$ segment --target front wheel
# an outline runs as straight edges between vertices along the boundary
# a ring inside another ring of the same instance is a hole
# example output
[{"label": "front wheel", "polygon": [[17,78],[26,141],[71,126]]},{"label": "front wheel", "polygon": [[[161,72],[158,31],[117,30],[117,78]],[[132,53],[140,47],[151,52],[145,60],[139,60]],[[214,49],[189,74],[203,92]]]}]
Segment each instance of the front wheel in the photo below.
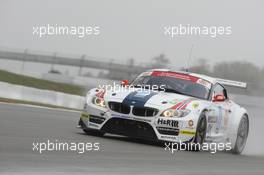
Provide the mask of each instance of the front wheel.
[{"label": "front wheel", "polygon": [[203,144],[206,136],[206,132],[207,126],[206,116],[203,114],[202,114],[198,122],[198,123],[195,136],[194,141],[194,143],[197,143],[201,145]]},{"label": "front wheel", "polygon": [[237,134],[236,142],[233,150],[232,150],[234,154],[241,154],[241,153],[243,150],[246,144],[247,139],[249,130],[249,120],[247,115],[243,115],[243,116],[240,121]]},{"label": "front wheel", "polygon": [[205,113],[202,113],[199,119],[197,124],[196,133],[194,138],[192,142],[188,144],[191,144],[191,150],[194,151],[200,151],[200,149],[202,146],[202,145],[204,142],[206,135],[207,126],[207,122]]}]

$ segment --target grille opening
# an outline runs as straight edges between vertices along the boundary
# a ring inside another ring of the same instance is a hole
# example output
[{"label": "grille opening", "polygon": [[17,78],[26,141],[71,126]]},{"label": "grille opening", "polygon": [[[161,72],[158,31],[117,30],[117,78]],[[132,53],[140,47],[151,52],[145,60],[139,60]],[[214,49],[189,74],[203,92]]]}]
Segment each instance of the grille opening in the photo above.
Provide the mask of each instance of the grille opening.
[{"label": "grille opening", "polygon": [[178,136],[179,134],[179,129],[172,128],[160,127],[156,127],[159,133],[162,134],[167,135],[171,135]]},{"label": "grille opening", "polygon": [[130,106],[128,106],[118,102],[109,102],[108,104],[110,109],[113,111],[120,113],[127,114],[131,113],[130,112]]},{"label": "grille opening", "polygon": [[104,122],[105,120],[105,118],[98,116],[90,115],[89,120],[89,122],[100,124]]},{"label": "grille opening", "polygon": [[150,124],[143,122],[125,119],[119,118],[113,118],[109,120],[108,120],[104,126],[103,125],[102,131],[108,133],[116,134],[131,137],[136,138],[140,138],[150,140],[156,140],[157,138],[155,132],[151,126]]},{"label": "grille opening", "polygon": [[153,108],[143,107],[145,108],[135,107],[134,107],[132,111],[132,113],[136,116],[142,116],[149,117],[154,116],[158,114],[158,110]]},{"label": "grille opening", "polygon": [[[156,116],[158,114],[159,110],[154,108],[144,107],[133,107],[132,113],[134,113],[132,114],[136,116],[149,117]],[[124,114],[129,114],[131,109],[131,107],[127,105],[117,102],[109,102],[108,104],[110,109],[113,111]]]}]

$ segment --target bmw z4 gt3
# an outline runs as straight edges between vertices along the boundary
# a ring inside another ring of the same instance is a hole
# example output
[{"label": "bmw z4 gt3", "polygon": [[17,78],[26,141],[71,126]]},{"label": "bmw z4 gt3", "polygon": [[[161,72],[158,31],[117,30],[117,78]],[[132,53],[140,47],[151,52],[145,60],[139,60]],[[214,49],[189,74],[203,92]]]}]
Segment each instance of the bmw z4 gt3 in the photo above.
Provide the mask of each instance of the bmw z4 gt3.
[{"label": "bmw z4 gt3", "polygon": [[242,152],[245,146],[249,129],[249,117],[247,111],[230,99],[225,86],[230,86],[242,88],[246,88],[246,83],[215,78],[193,73],[173,71],[164,69],[157,69],[145,72],[138,76],[135,80],[130,83],[124,80],[119,89],[96,88],[92,89],[87,93],[85,105],[79,121],[79,126],[87,133],[91,133],[101,135],[109,133],[144,139],[172,142],[180,142],[197,143],[201,144],[205,142],[224,143],[230,142],[233,152],[238,154]]}]

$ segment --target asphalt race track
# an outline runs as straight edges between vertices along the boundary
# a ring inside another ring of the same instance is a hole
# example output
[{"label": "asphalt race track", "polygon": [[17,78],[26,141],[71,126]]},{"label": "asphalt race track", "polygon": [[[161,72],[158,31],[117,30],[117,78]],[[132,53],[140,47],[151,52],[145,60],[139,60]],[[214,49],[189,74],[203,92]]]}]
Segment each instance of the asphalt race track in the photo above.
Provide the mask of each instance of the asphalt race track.
[{"label": "asphalt race track", "polygon": [[[49,109],[18,105],[0,104],[0,174],[63,174],[67,173],[84,174],[175,174],[240,174],[264,174],[264,164],[263,127],[264,120],[261,107],[252,105],[247,107],[254,118],[250,120],[250,133],[247,145],[243,155],[235,155],[225,152],[213,154],[206,152],[198,152],[178,151],[172,155],[169,151],[165,151],[163,146],[146,142],[111,135],[107,135],[103,137],[98,137],[86,135],[80,130],[76,128],[77,121],[79,117],[79,113],[66,111],[55,109]],[[35,150],[33,152],[33,142],[44,142],[48,140],[57,140],[67,142],[100,142],[100,151],[90,151],[83,154],[69,151],[46,151],[41,154]]]}]

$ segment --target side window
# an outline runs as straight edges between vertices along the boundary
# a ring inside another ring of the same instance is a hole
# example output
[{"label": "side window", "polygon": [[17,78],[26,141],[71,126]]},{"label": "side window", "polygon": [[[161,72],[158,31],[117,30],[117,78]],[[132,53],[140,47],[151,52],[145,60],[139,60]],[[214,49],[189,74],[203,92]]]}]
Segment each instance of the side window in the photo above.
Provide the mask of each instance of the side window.
[{"label": "side window", "polygon": [[212,98],[217,95],[221,95],[225,96],[226,100],[228,98],[227,95],[227,93],[224,87],[218,84],[214,87],[212,94]]}]

